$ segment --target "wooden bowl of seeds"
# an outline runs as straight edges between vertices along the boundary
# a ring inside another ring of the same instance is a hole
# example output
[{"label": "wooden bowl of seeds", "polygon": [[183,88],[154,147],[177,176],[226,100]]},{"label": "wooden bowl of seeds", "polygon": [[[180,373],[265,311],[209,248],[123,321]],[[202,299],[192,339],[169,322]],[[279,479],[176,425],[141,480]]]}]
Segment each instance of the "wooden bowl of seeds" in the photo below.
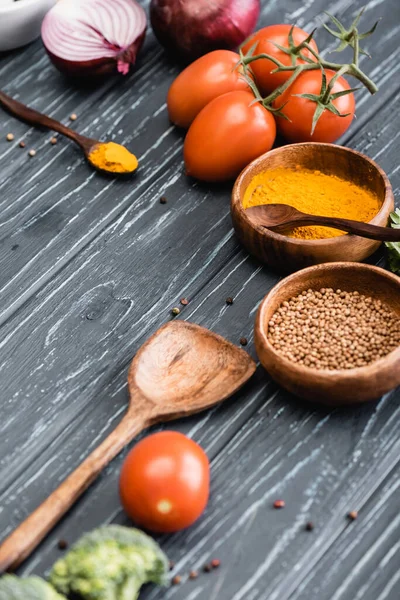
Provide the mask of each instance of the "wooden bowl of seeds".
[{"label": "wooden bowl of seeds", "polygon": [[[232,222],[238,239],[248,251],[262,262],[278,271],[290,272],[313,265],[327,262],[350,261],[359,262],[364,260],[379,248],[380,242],[348,234],[320,239],[303,239],[281,234],[254,224],[246,214],[245,207],[247,190],[251,188],[258,177],[264,173],[273,173],[280,169],[313,171],[328,179],[325,187],[330,187],[329,177],[336,178],[374,194],[378,200],[376,212],[368,222],[375,225],[384,226],[388,225],[390,214],[394,209],[394,197],[390,182],[384,171],[371,159],[365,155],[351,149],[333,144],[311,142],[288,145],[277,148],[261,156],[248,165],[238,177],[232,192],[231,209]],[[341,210],[351,199],[345,185],[340,194],[333,199],[333,206],[341,209],[337,216],[351,218]],[[291,204],[294,199],[281,180],[276,183],[286,204]],[[307,187],[300,181],[296,190],[307,199]],[[318,211],[315,204],[303,211],[322,215],[324,211]],[[322,216],[336,216],[329,213]],[[321,186],[322,194],[325,186]]]},{"label": "wooden bowl of seeds", "polygon": [[334,406],[364,402],[377,399],[400,384],[400,278],[384,269],[364,264],[339,262],[318,265],[304,269],[280,281],[263,300],[258,311],[255,327],[255,344],[259,359],[272,378],[283,387],[298,396],[310,401]]}]

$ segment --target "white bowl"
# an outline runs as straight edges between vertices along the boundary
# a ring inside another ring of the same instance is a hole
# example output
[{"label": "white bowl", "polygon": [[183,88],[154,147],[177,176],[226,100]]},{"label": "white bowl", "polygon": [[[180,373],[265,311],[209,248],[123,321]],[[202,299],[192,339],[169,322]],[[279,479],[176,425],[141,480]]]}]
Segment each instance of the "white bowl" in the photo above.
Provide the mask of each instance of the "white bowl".
[{"label": "white bowl", "polygon": [[41,25],[45,15],[51,7],[55,4],[57,0],[19,0],[15,2],[11,0],[0,0],[0,52],[11,50],[27,44],[31,42],[40,36]]}]

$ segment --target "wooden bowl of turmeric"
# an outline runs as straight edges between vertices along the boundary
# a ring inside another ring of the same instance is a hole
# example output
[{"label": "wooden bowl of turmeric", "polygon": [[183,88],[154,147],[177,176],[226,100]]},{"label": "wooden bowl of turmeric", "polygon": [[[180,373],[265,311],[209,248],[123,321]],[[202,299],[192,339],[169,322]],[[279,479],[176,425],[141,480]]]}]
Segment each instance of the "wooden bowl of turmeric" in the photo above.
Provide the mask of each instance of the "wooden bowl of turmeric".
[{"label": "wooden bowl of turmeric", "polygon": [[333,144],[317,143],[301,143],[281,147],[268,152],[249,164],[239,176],[233,189],[231,207],[233,225],[238,238],[250,253],[276,270],[288,272],[321,263],[342,261],[361,262],[379,248],[380,242],[363,238],[326,227],[315,226],[299,227],[283,235],[253,224],[246,215],[246,208],[260,204],[277,203],[289,204],[304,212],[317,215],[342,217],[384,226],[388,225],[390,212],[394,210],[394,199],[391,185],[384,171],[372,160],[359,152]]}]

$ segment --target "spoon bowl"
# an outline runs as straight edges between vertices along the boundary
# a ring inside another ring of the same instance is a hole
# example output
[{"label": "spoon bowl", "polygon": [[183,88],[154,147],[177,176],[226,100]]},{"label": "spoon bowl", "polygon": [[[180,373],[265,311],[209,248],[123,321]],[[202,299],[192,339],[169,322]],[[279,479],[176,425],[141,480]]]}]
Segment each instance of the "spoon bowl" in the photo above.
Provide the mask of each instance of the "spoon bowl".
[{"label": "spoon bowl", "polygon": [[205,328],[188,322],[172,321],[159,329],[139,350],[132,363],[128,373],[129,406],[124,418],[110,435],[0,546],[0,573],[17,568],[30,554],[74,503],[96,478],[104,467],[140,432],[155,423],[167,421],[190,415],[211,407],[232,395],[252,376],[256,368],[255,362],[246,352]]},{"label": "spoon bowl", "polygon": [[168,420],[192,414],[210,407],[232,395],[249,377],[254,372],[255,364],[247,353],[212,332],[190,322],[174,321],[160,328],[155,336],[151,337],[142,347],[133,361],[128,374],[128,380],[132,410],[136,413],[140,402],[150,413],[150,420]]},{"label": "spoon bowl", "polygon": [[356,235],[370,239],[382,241],[391,241],[395,242],[400,241],[400,229],[395,229],[388,227],[381,227],[368,223],[346,219],[313,215],[302,212],[289,205],[283,204],[269,204],[267,205],[259,205],[246,209],[246,213],[254,224],[278,232],[284,232],[299,226],[316,225],[324,225],[340,229]]}]

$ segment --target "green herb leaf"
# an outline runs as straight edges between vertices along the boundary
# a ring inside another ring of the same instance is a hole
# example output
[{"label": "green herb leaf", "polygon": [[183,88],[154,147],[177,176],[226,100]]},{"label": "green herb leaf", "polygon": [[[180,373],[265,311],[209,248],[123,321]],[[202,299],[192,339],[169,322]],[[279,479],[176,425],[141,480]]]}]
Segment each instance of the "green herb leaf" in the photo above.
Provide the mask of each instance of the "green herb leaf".
[{"label": "green herb leaf", "polygon": [[[400,275],[400,242],[386,242],[385,245],[388,251],[388,261],[391,271],[399,275]],[[400,229],[400,208],[397,208],[390,216],[392,222],[391,225],[393,228]]]}]

